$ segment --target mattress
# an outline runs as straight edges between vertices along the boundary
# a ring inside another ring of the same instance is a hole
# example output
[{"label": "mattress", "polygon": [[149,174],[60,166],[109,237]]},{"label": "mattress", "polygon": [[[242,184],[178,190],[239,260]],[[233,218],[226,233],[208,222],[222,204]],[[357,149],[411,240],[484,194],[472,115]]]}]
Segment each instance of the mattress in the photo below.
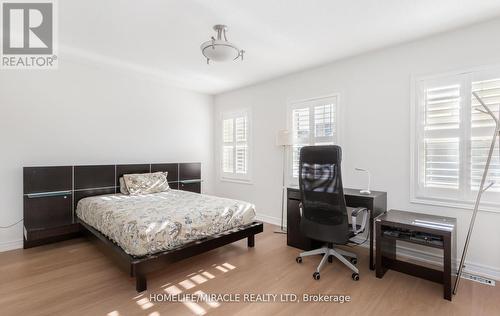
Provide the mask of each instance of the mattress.
[{"label": "mattress", "polygon": [[170,190],[165,192],[142,195],[128,195],[118,194],[104,195],[85,198],[78,202],[76,213],[79,219],[96,229],[113,241],[127,253],[134,256],[143,256],[175,248],[181,245],[251,223],[255,216],[255,208],[253,204],[247,202],[178,190]]}]

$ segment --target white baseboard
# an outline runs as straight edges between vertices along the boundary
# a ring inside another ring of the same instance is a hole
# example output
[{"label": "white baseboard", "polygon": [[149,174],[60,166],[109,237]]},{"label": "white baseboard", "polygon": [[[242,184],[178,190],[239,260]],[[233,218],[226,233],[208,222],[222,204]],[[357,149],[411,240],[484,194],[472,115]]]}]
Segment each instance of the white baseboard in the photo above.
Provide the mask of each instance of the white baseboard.
[{"label": "white baseboard", "polygon": [[0,252],[3,252],[16,249],[20,249],[23,248],[23,240],[21,239],[19,240],[10,241],[4,242],[0,242]]},{"label": "white baseboard", "polygon": [[[261,214],[257,214],[256,217],[256,219],[267,223],[279,226],[281,225],[281,218],[277,217],[270,216]],[[286,228],[286,223],[284,223],[284,227]]]}]

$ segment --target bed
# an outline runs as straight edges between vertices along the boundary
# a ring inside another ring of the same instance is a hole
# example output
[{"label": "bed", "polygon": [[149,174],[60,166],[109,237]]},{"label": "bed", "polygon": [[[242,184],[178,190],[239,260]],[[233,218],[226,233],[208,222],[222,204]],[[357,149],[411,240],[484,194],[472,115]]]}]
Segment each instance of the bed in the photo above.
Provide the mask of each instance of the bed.
[{"label": "bed", "polygon": [[[80,236],[84,234],[122,269],[135,279],[137,292],[141,292],[147,289],[147,274],[164,268],[171,263],[200,254],[242,239],[247,239],[247,247],[255,247],[255,235],[263,231],[263,223],[255,220],[255,207],[250,203],[201,194],[201,164],[193,162],[188,163],[162,163],[138,164],[30,167],[23,167],[24,235],[24,247],[28,248]],[[133,174],[159,173],[165,173],[168,189],[158,193],[126,195],[121,194],[120,178]]]},{"label": "bed", "polygon": [[178,190],[171,190],[164,192],[140,195],[132,195],[116,194],[88,197],[79,201],[76,211],[79,220],[97,230],[123,249],[127,254],[137,257],[152,255],[159,252],[174,249],[185,244],[252,223],[255,216],[255,206],[247,202]]},{"label": "bed", "polygon": [[107,248],[111,247],[114,256],[131,275],[136,278],[136,291],[141,292],[147,289],[146,274],[161,269],[164,265],[228,244],[243,238],[248,238],[248,247],[254,247],[254,234],[264,231],[262,223],[254,221],[255,213],[254,205],[246,202],[172,189],[165,192],[133,196],[120,194],[113,194],[88,197],[80,200],[76,209],[76,214],[81,225],[89,232],[102,241]]}]

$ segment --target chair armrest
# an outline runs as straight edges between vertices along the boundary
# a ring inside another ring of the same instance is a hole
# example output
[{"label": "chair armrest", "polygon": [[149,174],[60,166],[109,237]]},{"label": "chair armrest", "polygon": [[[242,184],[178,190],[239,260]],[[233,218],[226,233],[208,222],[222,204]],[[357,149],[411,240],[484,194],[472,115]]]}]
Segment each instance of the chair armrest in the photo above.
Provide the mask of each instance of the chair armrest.
[{"label": "chair armrest", "polygon": [[[365,230],[367,222],[368,222],[369,214],[369,210],[366,208],[357,208],[356,210],[355,208],[351,214],[352,228],[355,235],[361,233]],[[361,214],[362,212],[361,224],[361,228],[357,229],[358,218]]]}]

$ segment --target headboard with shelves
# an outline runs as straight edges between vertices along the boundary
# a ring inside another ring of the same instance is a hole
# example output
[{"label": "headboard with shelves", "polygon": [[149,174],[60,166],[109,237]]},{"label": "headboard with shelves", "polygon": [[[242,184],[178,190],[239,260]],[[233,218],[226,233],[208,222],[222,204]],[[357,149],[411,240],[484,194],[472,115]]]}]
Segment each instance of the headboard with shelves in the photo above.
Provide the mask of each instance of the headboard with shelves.
[{"label": "headboard with shelves", "polygon": [[161,171],[168,172],[167,179],[171,188],[201,193],[201,163],[150,163],[142,164],[90,165],[68,166],[23,167],[24,233],[24,248],[31,247],[78,236],[80,229],[75,217],[75,211],[78,201],[86,197],[116,193],[120,193],[119,179],[123,174],[157,172]]}]

